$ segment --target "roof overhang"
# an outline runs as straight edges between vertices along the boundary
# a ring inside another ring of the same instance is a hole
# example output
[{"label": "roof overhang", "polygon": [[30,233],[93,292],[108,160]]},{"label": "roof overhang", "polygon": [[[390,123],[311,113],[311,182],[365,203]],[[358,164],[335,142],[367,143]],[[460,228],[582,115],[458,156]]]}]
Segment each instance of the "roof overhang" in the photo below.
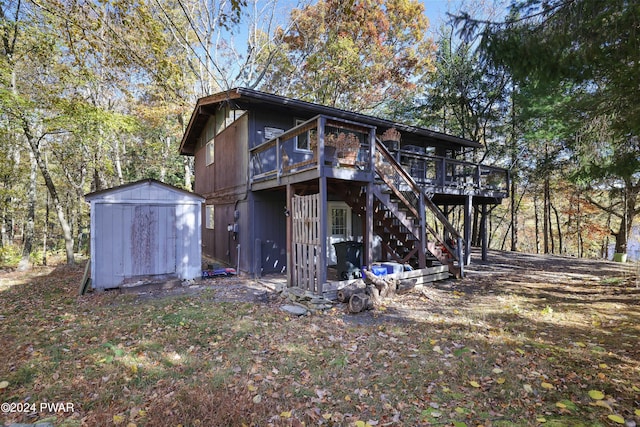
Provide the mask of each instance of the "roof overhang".
[{"label": "roof overhang", "polygon": [[227,91],[201,98],[197,102],[188,124],[180,145],[180,153],[186,155],[194,155],[198,138],[205,127],[209,118],[222,103],[227,103],[234,100],[240,100],[244,103],[278,106],[298,111],[304,111],[315,115],[319,114],[346,119],[352,121],[375,126],[384,129],[394,127],[400,131],[442,142],[446,144],[451,144],[462,147],[477,148],[482,148],[482,144],[466,139],[424,128],[409,125],[358,113],[296,99],[289,98],[246,88],[236,88]]}]

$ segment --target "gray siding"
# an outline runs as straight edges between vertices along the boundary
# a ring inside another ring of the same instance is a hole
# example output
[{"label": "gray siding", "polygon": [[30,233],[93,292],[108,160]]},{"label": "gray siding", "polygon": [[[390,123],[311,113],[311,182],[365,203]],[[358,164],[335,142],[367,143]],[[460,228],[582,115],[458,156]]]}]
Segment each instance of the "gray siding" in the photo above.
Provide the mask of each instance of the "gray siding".
[{"label": "gray siding", "polygon": [[253,271],[257,274],[280,273],[286,271],[286,217],[284,213],[284,208],[286,205],[286,194],[283,192],[266,192],[255,194],[253,205],[254,231],[254,240],[253,244],[254,256],[259,257],[254,262],[254,268],[260,271]]}]

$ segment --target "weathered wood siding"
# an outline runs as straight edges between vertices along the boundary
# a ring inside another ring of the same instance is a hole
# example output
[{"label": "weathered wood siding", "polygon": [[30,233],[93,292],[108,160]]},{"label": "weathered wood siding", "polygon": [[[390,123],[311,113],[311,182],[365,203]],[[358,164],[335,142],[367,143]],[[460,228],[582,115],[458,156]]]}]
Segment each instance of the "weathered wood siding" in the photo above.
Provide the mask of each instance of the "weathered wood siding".
[{"label": "weathered wood siding", "polygon": [[163,279],[172,277],[186,279],[198,277],[201,273],[200,207],[203,201],[201,197],[154,181],[143,181],[87,195],[87,200],[91,202],[91,252],[92,262],[91,269],[92,285],[94,289],[105,289],[118,287],[125,283],[141,280]]},{"label": "weathered wood siding", "polygon": [[[237,206],[237,202],[245,199],[247,190],[249,115],[245,114],[231,124],[214,137],[214,162],[206,166],[206,136],[203,135],[203,140],[195,154],[196,174],[194,190],[206,198],[206,204],[214,204],[214,229],[203,228],[202,232],[203,252],[206,256],[237,266],[237,246],[239,242],[246,251],[249,241],[248,229],[245,225],[248,215],[241,215],[238,221],[238,231],[235,235],[227,230],[227,225],[237,223],[234,214],[236,209],[242,211],[244,206]],[[204,206],[201,214],[202,224],[206,224],[204,216],[206,214]],[[246,265],[242,264],[240,268],[245,269]],[[216,120],[212,117],[212,125]]]}]

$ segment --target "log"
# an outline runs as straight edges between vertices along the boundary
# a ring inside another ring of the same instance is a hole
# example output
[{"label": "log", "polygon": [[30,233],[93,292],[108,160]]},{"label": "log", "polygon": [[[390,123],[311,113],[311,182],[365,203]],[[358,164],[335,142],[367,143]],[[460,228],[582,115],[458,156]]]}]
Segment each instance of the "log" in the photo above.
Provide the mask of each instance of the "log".
[{"label": "log", "polygon": [[366,293],[369,297],[371,304],[373,308],[376,308],[382,305],[382,301],[380,293],[376,286],[372,284],[368,284],[366,289]]},{"label": "log", "polygon": [[406,279],[404,280],[399,280],[397,286],[396,292],[398,295],[402,295],[410,292],[413,291],[416,286],[418,280],[414,279]]},{"label": "log", "polygon": [[380,297],[384,298],[393,296],[395,293],[396,284],[395,283],[395,279],[386,279],[376,276],[371,272],[365,269],[365,275],[368,281],[374,284],[379,292]]},{"label": "log", "polygon": [[337,297],[338,301],[343,303],[348,302],[353,295],[357,293],[365,293],[366,287],[365,282],[361,279],[353,282],[341,289],[337,290]]},{"label": "log", "polygon": [[364,293],[357,293],[352,295],[349,301],[349,311],[352,313],[359,313],[363,311],[373,309],[373,303],[368,295]]}]

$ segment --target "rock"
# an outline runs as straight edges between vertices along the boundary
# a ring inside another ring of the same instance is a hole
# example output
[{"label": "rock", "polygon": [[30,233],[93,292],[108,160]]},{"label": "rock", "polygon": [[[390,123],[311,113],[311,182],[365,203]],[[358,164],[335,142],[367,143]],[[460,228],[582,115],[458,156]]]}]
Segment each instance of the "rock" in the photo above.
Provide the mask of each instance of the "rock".
[{"label": "rock", "polygon": [[297,305],[292,305],[288,304],[281,307],[282,310],[288,313],[298,316],[306,315],[309,311],[307,309],[301,306]]}]

